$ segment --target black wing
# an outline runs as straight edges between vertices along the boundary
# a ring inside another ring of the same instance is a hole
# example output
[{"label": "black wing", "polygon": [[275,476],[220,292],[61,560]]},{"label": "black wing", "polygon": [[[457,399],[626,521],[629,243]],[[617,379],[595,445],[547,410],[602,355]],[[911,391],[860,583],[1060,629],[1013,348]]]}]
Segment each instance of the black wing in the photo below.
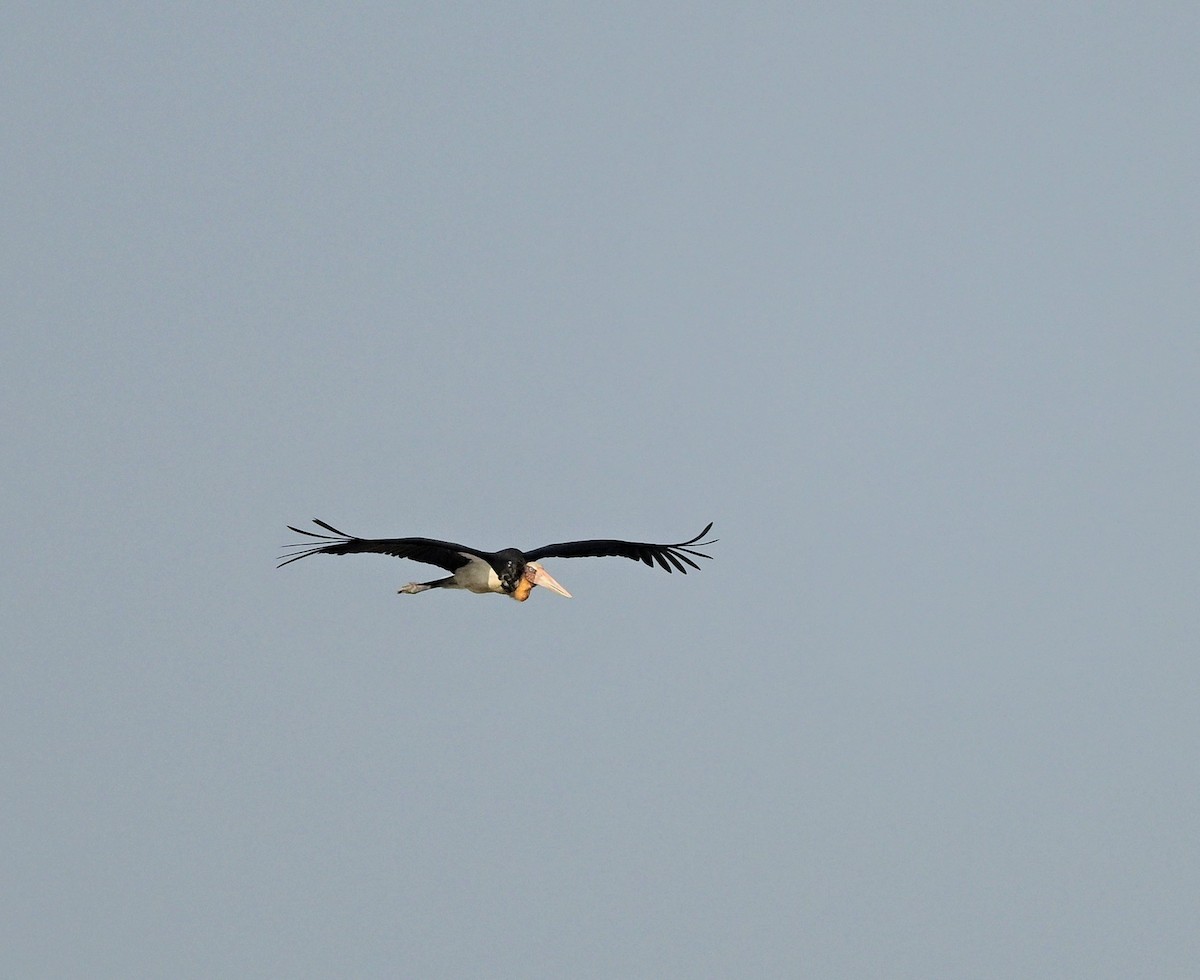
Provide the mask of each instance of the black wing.
[{"label": "black wing", "polygon": [[532,561],[547,557],[592,557],[619,556],[641,561],[652,567],[656,563],[670,573],[673,567],[684,574],[688,573],[685,565],[697,569],[701,567],[688,556],[711,559],[711,555],[704,554],[689,547],[694,545],[702,547],[716,542],[701,540],[714,526],[711,521],[700,534],[690,540],[677,544],[663,544],[641,543],[610,539],[600,539],[570,542],[548,545],[526,553],[526,558]]},{"label": "black wing", "polygon": [[293,532],[332,543],[316,545],[306,541],[283,546],[298,552],[280,556],[280,567],[310,555],[319,554],[340,555],[362,553],[378,553],[412,560],[437,566],[453,573],[469,563],[471,555],[486,560],[490,557],[488,553],[454,543],[423,538],[363,539],[351,536],[318,519],[313,523],[333,534],[320,534],[288,526]]}]

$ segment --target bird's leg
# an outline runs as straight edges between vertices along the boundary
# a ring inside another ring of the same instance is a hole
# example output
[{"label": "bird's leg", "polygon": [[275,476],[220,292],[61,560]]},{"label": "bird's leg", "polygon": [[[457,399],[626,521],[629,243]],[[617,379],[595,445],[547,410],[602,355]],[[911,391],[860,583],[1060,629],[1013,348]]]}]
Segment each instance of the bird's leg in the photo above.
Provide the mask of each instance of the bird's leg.
[{"label": "bird's leg", "polygon": [[411,582],[399,589],[397,594],[416,594],[433,588],[452,587],[455,580],[453,575],[446,578],[424,583]]}]

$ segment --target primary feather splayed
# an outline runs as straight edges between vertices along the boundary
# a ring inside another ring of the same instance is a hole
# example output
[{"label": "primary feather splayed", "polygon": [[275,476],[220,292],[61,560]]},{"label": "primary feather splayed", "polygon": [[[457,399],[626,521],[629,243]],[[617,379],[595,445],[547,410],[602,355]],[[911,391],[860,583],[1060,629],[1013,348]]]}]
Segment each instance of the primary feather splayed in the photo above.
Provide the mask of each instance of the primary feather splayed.
[{"label": "primary feather splayed", "polygon": [[693,539],[677,544],[653,544],[611,539],[598,539],[550,544],[525,553],[512,548],[493,553],[449,542],[417,537],[382,539],[365,539],[348,535],[316,518],[313,523],[328,533],[319,533],[288,526],[289,530],[327,543],[314,545],[310,540],[287,545],[293,552],[282,556],[279,567],[315,554],[341,555],[363,553],[384,554],[433,565],[453,573],[448,577],[424,583],[411,582],[398,590],[399,594],[414,594],[436,588],[464,589],[478,594],[501,593],[522,602],[526,600],[535,586],[542,586],[567,597],[572,597],[541,565],[540,559],[552,557],[568,558],[617,556],[641,561],[652,567],[656,564],[668,572],[701,568],[692,558],[712,559],[709,555],[693,549],[716,543],[702,540],[712,528],[712,521]]}]

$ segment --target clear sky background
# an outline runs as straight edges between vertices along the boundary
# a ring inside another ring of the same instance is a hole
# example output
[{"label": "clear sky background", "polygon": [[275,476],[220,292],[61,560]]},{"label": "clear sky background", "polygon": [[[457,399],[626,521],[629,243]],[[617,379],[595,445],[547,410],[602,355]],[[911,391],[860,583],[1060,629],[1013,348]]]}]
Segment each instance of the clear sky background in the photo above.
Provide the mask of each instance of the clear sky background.
[{"label": "clear sky background", "polygon": [[[0,973],[15,977],[1194,977],[1200,953],[1200,657],[1197,490],[1200,479],[1200,12],[1191,4],[496,4],[8,4],[0,16],[3,390]],[[602,535],[675,542],[716,521],[715,559],[684,579],[620,559],[548,561],[573,600],[538,589],[528,603],[449,592],[397,597],[396,587],[438,570],[377,556],[311,559],[276,571],[278,549],[312,516],[363,536],[429,535],[495,549]]]}]

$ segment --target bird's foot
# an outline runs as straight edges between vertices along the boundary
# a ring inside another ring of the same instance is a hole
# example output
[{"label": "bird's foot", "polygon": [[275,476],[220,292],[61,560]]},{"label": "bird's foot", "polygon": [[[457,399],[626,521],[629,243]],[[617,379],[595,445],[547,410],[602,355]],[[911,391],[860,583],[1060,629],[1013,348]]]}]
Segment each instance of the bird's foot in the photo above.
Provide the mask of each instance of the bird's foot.
[{"label": "bird's foot", "polygon": [[416,594],[428,590],[431,586],[414,582],[411,582],[397,590],[399,594]]}]

